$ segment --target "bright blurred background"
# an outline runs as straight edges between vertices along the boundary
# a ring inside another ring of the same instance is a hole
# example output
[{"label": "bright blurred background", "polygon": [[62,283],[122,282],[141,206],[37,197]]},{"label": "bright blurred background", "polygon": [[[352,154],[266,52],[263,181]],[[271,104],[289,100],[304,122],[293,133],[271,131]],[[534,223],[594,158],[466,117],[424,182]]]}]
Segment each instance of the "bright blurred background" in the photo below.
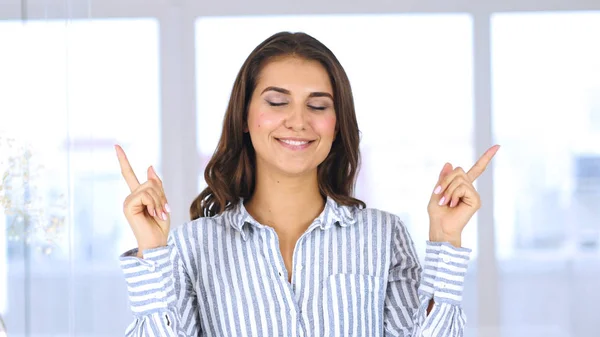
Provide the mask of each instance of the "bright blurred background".
[{"label": "bright blurred background", "polygon": [[122,144],[139,176],[145,177],[145,169],[153,164],[165,182],[175,225],[188,220],[188,205],[204,186],[203,169],[216,145],[232,83],[244,59],[256,45],[277,31],[305,31],[325,43],[339,57],[352,83],[362,137],[363,163],[356,194],[371,206],[393,212],[403,217],[423,257],[428,228],[426,203],[444,161],[467,167],[493,143],[503,145],[493,164],[477,183],[484,205],[467,228],[462,245],[475,249],[467,278],[464,306],[469,319],[467,337],[598,337],[597,305],[600,301],[600,4],[597,0],[570,0],[502,2],[490,0],[439,1],[326,1],[284,2],[273,0],[236,1],[136,0],[0,0],[0,175],[6,188],[0,190],[0,202],[12,204],[0,213],[0,311],[11,337],[82,336],[121,336],[132,318],[117,257],[136,243],[121,210],[128,190],[120,175],[112,144]]}]

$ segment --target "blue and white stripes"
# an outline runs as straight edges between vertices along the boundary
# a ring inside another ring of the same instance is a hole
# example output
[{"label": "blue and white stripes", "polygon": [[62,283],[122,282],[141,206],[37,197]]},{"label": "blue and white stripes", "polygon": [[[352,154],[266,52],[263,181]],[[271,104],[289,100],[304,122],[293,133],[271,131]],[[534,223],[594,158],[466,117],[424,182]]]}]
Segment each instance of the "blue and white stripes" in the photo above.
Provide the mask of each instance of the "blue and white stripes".
[{"label": "blue and white stripes", "polygon": [[[247,213],[242,202],[219,216],[198,219],[172,231],[168,246],[144,251],[144,259],[135,258],[136,249],[125,253],[121,258],[135,320],[126,331],[126,336],[345,336],[463,336],[465,317],[460,305],[470,250],[451,246],[447,243],[428,243],[424,268],[420,266],[413,244],[403,224],[396,216],[379,210],[341,206],[327,198],[325,209],[300,238],[295,246],[290,283],[280,252],[278,239],[274,230],[257,222]],[[436,302],[428,316],[427,306],[432,298]]]}]

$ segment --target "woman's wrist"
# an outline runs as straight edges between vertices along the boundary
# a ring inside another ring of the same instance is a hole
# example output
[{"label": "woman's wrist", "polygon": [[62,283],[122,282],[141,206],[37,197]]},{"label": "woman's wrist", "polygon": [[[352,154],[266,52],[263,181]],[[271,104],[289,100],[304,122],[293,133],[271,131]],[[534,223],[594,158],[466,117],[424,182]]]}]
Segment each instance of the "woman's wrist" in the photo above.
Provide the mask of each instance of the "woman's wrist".
[{"label": "woman's wrist", "polygon": [[461,248],[461,235],[459,234],[450,235],[442,233],[437,233],[430,231],[429,237],[429,241],[432,242],[447,242],[449,243],[453,246],[457,248]]},{"label": "woman's wrist", "polygon": [[167,245],[166,241],[165,243],[149,245],[139,245],[138,243],[138,250],[136,256],[139,258],[143,258],[143,252],[147,250],[160,248],[168,246]]}]

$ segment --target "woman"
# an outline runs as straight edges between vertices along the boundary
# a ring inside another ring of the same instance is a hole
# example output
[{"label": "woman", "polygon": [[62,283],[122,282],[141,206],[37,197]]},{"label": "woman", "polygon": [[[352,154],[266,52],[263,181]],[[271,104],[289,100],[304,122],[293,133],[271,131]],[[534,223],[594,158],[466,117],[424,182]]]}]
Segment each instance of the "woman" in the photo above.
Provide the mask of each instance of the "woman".
[{"label": "woman", "polygon": [[352,196],[359,163],[359,134],[349,81],[342,67],[331,51],[317,40],[303,33],[278,33],[261,43],[248,57],[235,80],[218,147],[204,172],[208,186],[191,205],[192,221],[176,229],[169,235],[169,208],[159,177],[150,166],[146,183],[139,184],[122,149],[116,146],[123,175],[131,190],[124,204],[124,212],[138,242],[138,248],[125,253],[121,258],[135,320],[125,333],[129,336],[462,336],[466,319],[460,306],[463,282],[470,250],[461,247],[461,232],[481,203],[472,183],[485,169],[499,147],[491,147],[469,172],[444,164],[428,206],[430,233],[424,270],[420,265],[407,229],[398,217],[379,210],[366,208],[364,203]]}]

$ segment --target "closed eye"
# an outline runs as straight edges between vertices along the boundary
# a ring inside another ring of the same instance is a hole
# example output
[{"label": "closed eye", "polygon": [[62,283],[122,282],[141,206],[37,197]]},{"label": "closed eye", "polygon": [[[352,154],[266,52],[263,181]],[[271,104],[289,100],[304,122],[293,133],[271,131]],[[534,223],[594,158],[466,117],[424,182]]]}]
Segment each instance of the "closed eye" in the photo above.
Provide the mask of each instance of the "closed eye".
[{"label": "closed eye", "polygon": [[267,102],[270,106],[274,106],[274,107],[286,105],[287,103],[284,102],[280,103],[273,102],[267,101]]},{"label": "closed eye", "polygon": [[[265,101],[271,106],[276,107],[283,106],[288,104],[287,102],[283,102],[279,103],[277,102]],[[317,106],[307,105],[310,109],[314,110],[318,110],[320,111],[325,110],[329,107],[325,106]]]}]

